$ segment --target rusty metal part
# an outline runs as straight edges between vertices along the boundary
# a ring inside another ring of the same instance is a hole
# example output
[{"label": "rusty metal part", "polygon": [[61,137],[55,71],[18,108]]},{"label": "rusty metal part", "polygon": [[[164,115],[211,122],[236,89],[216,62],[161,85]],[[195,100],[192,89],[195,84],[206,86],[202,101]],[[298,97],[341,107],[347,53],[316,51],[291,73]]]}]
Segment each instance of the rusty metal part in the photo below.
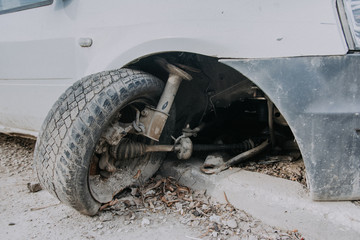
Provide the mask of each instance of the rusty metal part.
[{"label": "rusty metal part", "polygon": [[196,137],[198,133],[199,132],[204,129],[203,128],[207,125],[205,123],[201,123],[199,126],[193,129],[190,128],[189,124],[187,124],[186,128],[185,128],[182,130],[183,136],[188,137]]},{"label": "rusty metal part", "polygon": [[181,141],[177,144],[175,146],[171,145],[147,145],[143,143],[139,142],[135,142],[129,139],[123,139],[119,144],[119,145],[111,148],[110,151],[112,157],[118,160],[125,159],[132,159],[140,157],[148,153],[153,152],[174,152],[179,154],[179,159],[187,159],[191,157],[192,149],[191,139]]},{"label": "rusty metal part", "polygon": [[170,75],[173,75],[181,77],[183,79],[187,80],[191,80],[192,78],[190,74],[181,69],[182,68],[195,69],[184,65],[177,64],[178,66],[182,66],[181,67],[177,67],[172,64],[171,64],[168,62],[163,58],[157,58],[156,61],[159,65],[165,69]]},{"label": "rusty metal part", "polygon": [[144,131],[141,133],[145,136],[148,137],[153,140],[158,141],[161,135],[163,128],[164,127],[166,122],[169,115],[156,109],[149,107],[144,108],[146,112],[146,116],[140,118],[142,119],[140,120],[144,127]]},{"label": "rusty metal part", "polygon": [[124,138],[118,145],[114,147],[111,152],[113,157],[117,160],[129,159],[133,159],[139,157],[140,157],[146,154],[146,146],[144,143],[132,141],[131,139]]},{"label": "rusty metal part", "polygon": [[129,139],[124,138],[119,144],[119,145],[111,147],[110,150],[111,156],[116,159],[116,161],[128,159],[132,159],[137,158],[143,156],[148,153],[153,152],[168,152],[177,151],[179,147],[175,147],[172,145],[148,145],[144,143],[140,142],[136,142]]},{"label": "rusty metal part", "polygon": [[192,67],[182,64],[178,63],[174,63],[174,65],[178,66],[178,67],[187,71],[189,71],[197,73],[201,73],[202,71],[200,69]]},{"label": "rusty metal part", "polygon": [[110,126],[108,127],[104,133],[101,138],[103,139],[109,144],[115,146],[113,145],[118,145],[122,138],[129,132],[133,129],[133,125],[130,123],[115,122]]},{"label": "rusty metal part", "polygon": [[110,153],[112,157],[118,160],[123,159],[131,159],[139,157],[151,152],[175,152],[178,159],[189,159],[192,155],[193,151],[221,151],[232,150],[236,149],[242,152],[249,150],[255,147],[254,141],[250,140],[246,140],[238,144],[232,144],[228,145],[220,144],[208,144],[210,145],[202,144],[197,144],[193,145],[191,139],[187,137],[181,136],[176,140],[174,145],[149,145],[139,142],[135,142],[129,139],[124,138],[118,145],[110,148]]},{"label": "rusty metal part", "polygon": [[[254,94],[255,89],[252,89],[253,84],[249,81],[240,80],[233,84],[229,86],[227,85],[226,81],[218,81],[217,86],[219,83],[220,90],[215,92],[210,96],[209,97],[210,102],[211,102],[217,107],[228,107],[231,103],[240,99],[244,99],[251,98]],[[220,84],[224,84],[226,86],[221,86]]]},{"label": "rusty metal part", "polygon": [[181,138],[178,144],[181,146],[177,152],[177,158],[180,159],[185,159],[185,160],[190,158],[192,154],[193,150],[193,146],[192,142],[190,138],[184,137],[185,138]]},{"label": "rusty metal part", "polygon": [[213,168],[217,166],[225,163],[225,158],[229,157],[226,155],[228,154],[221,153],[223,154],[218,153],[214,153],[209,155],[208,155],[205,160],[202,167],[206,169]]},{"label": "rusty metal part", "polygon": [[187,80],[191,80],[193,78],[189,74],[180,68],[169,63],[164,59],[160,58],[156,61],[169,73],[169,77],[166,84],[165,88],[159,101],[156,109],[147,108],[146,110],[147,114],[140,119],[140,122],[144,124],[145,130],[142,134],[147,137],[154,140],[158,141],[159,139],[166,121],[179,87],[183,79]]},{"label": "rusty metal part", "polygon": [[178,149],[178,147],[174,147],[173,145],[147,145],[145,151],[148,152],[171,152]]},{"label": "rusty metal part", "polygon": [[271,144],[269,140],[267,139],[262,143],[258,146],[252,149],[242,153],[230,159],[226,162],[223,164],[216,166],[212,168],[206,168],[203,166],[201,167],[201,171],[207,174],[211,174],[218,173],[229,168],[229,167],[234,166],[234,165],[244,161],[258,154],[264,150]]},{"label": "rusty metal part", "polygon": [[108,172],[112,173],[116,171],[116,167],[113,164],[111,160],[112,160],[108,151],[104,151],[106,152],[102,153],[99,163],[99,168]]},{"label": "rusty metal part", "polygon": [[98,163],[99,168],[104,171],[100,171],[106,175],[109,175],[105,172],[111,173],[115,172],[116,168],[114,165],[114,158],[111,153],[113,148],[111,146],[117,146],[126,134],[133,129],[133,125],[119,122],[113,122],[111,126],[109,126],[100,139],[96,147],[95,151],[97,154],[101,154],[100,159]]},{"label": "rusty metal part", "polygon": [[93,154],[92,160],[90,165],[89,174],[92,175],[96,175],[98,173],[98,169],[99,157],[98,158],[97,154]]},{"label": "rusty metal part", "polygon": [[222,151],[235,150],[238,152],[244,152],[249,150],[255,147],[255,145],[253,141],[249,139],[250,140],[245,140],[242,142],[234,144],[194,144],[194,151]]},{"label": "rusty metal part", "polygon": [[[184,77],[183,75],[188,73],[184,72],[183,73],[185,74],[177,75],[179,71],[183,70],[178,69],[178,71],[173,71],[176,73],[170,73],[169,77],[167,82],[163,93],[158,103],[157,108],[160,111],[164,113],[168,113],[169,112],[177,92],[180,85]],[[175,65],[173,68],[176,69]]]},{"label": "rusty metal part", "polygon": [[108,150],[108,144],[107,144],[105,139],[104,138],[100,138],[100,139],[95,148],[95,152],[98,154],[101,154]]},{"label": "rusty metal part", "polygon": [[145,128],[144,124],[140,122],[140,114],[141,114],[139,110],[135,108],[136,112],[136,118],[132,123],[132,125],[137,132],[142,133],[140,132],[145,132]]}]

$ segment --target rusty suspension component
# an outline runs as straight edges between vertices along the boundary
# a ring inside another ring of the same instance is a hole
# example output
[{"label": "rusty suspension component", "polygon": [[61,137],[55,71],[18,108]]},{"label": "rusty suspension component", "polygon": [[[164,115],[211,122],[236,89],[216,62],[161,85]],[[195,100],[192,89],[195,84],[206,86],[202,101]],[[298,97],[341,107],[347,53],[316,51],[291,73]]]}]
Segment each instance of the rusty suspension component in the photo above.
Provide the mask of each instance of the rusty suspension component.
[{"label": "rusty suspension component", "polygon": [[255,147],[255,145],[253,141],[251,140],[246,140],[244,141],[239,143],[233,144],[195,144],[194,147],[194,151],[222,151],[235,150],[239,152],[244,152],[249,150]]},{"label": "rusty suspension component", "polygon": [[230,159],[226,162],[220,165],[212,167],[213,168],[206,168],[203,166],[200,170],[205,173],[208,174],[213,174],[218,173],[229,168],[254,156],[260,153],[266,149],[267,147],[271,145],[271,141],[267,139],[258,146],[253,148],[234,157]]},{"label": "rusty suspension component", "polygon": [[156,61],[170,74],[165,87],[156,109],[150,107],[146,107],[142,113],[142,118],[141,116],[140,121],[143,125],[145,129],[141,133],[145,136],[156,141],[158,141],[166,122],[168,115],[173,103],[179,87],[183,79],[187,80],[191,80],[193,78],[188,73],[181,69],[167,62],[165,59],[160,58]]},{"label": "rusty suspension component", "polygon": [[153,152],[180,152],[182,147],[182,146],[178,144],[178,145],[175,146],[171,145],[148,145],[140,142],[136,142],[129,139],[123,139],[120,143],[119,145],[111,147],[110,151],[112,157],[118,160],[125,159],[132,159],[137,158],[143,156],[148,153]]},{"label": "rusty suspension component", "polygon": [[191,157],[193,151],[218,151],[237,150],[243,152],[253,149],[255,146],[252,140],[246,140],[240,143],[236,144],[195,144],[194,146],[189,138],[182,138],[177,144],[173,145],[149,145],[139,142],[135,142],[128,139],[123,139],[118,146],[111,147],[110,153],[113,158],[121,160],[122,159],[131,159],[139,157],[151,152],[176,152],[178,159],[187,159]]}]

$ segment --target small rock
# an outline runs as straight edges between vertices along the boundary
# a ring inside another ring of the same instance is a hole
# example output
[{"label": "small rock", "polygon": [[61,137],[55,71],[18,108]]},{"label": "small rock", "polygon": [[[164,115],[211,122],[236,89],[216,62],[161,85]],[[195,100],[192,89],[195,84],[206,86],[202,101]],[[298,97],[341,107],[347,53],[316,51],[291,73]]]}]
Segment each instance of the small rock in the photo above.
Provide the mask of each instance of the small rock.
[{"label": "small rock", "polygon": [[215,223],[221,224],[221,217],[214,214],[215,215],[210,216],[209,220],[212,222],[217,222]]},{"label": "small rock", "polygon": [[7,225],[11,226],[14,226],[16,224],[12,222]]},{"label": "small rock", "polygon": [[249,227],[251,228],[255,228],[260,225],[261,222],[256,220],[257,221],[255,221],[251,223],[250,223]]},{"label": "small rock", "polygon": [[131,213],[131,215],[129,219],[130,220],[134,220],[136,217],[134,213]]},{"label": "small rock", "polygon": [[42,188],[40,184],[41,183],[27,183],[27,186],[31,193],[32,192],[37,192],[42,190]]},{"label": "small rock", "polygon": [[214,231],[213,233],[212,231],[212,236],[216,238],[218,236],[218,232]]},{"label": "small rock", "polygon": [[229,227],[232,228],[237,228],[237,226],[238,226],[236,221],[233,219],[229,219],[231,220],[227,220],[225,224]]},{"label": "small rock", "polygon": [[113,215],[109,212],[107,213],[105,213],[100,216],[99,219],[101,222],[111,221],[113,219]]},{"label": "small rock", "polygon": [[234,211],[234,207],[232,206],[226,206],[225,209],[227,211]]},{"label": "small rock", "polygon": [[247,236],[249,237],[246,239],[251,240],[258,240],[258,237],[252,234]]},{"label": "small rock", "polygon": [[136,196],[138,193],[138,188],[131,188],[131,194],[132,196]]},{"label": "small rock", "polygon": [[190,220],[185,218],[181,218],[180,221],[180,223],[185,224],[187,224]]},{"label": "small rock", "polygon": [[[281,236],[280,240],[281,239],[282,240],[286,240],[290,239],[290,236]],[[253,240],[255,239],[250,239]]]},{"label": "small rock", "polygon": [[221,231],[220,230],[220,229],[217,223],[213,223],[213,229],[217,232]]},{"label": "small rock", "polygon": [[196,220],[194,221],[193,221],[191,225],[193,226],[191,227],[195,227],[199,225],[201,223],[197,220]]},{"label": "small rock", "polygon": [[142,227],[149,225],[150,225],[150,220],[146,218],[143,218],[141,224]]},{"label": "small rock", "polygon": [[146,196],[150,196],[155,195],[156,192],[154,190],[150,190],[148,191],[144,194],[145,198]]},{"label": "small rock", "polygon": [[201,216],[201,212],[200,214],[197,210],[195,210],[191,213],[196,217],[197,217]]},{"label": "small rock", "polygon": [[137,205],[136,201],[137,203],[138,199],[133,197],[134,196],[130,196],[126,197],[123,197],[120,201],[124,203],[126,207],[136,206]]},{"label": "small rock", "polygon": [[208,205],[204,204],[202,206],[202,210],[206,210],[205,211],[209,209]]},{"label": "small rock", "polygon": [[231,235],[229,236],[233,235],[233,232],[231,230],[227,229],[226,228],[223,232],[224,235]]},{"label": "small rock", "polygon": [[176,204],[175,202],[175,205],[176,209],[180,211],[182,209],[183,205],[182,204],[177,202]]}]

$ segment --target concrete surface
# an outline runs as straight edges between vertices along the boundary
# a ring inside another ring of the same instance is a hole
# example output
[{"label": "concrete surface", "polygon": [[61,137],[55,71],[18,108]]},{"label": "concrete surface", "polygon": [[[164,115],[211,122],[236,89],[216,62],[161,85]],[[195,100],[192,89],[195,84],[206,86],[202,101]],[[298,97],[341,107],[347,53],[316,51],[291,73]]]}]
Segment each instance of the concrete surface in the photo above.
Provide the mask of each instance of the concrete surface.
[{"label": "concrete surface", "polygon": [[[43,240],[47,239],[62,240],[103,240],[144,240],[166,240],[195,239],[203,233],[198,230],[186,225],[182,224],[178,213],[153,213],[149,211],[140,211],[127,210],[121,215],[117,213],[108,211],[102,213],[109,213],[112,217],[107,220],[102,220],[102,215],[91,217],[83,215],[71,208],[61,203],[49,193],[44,190],[34,193],[30,193],[26,185],[30,181],[34,181],[36,174],[29,170],[21,174],[14,174],[10,176],[5,172],[3,167],[0,164],[0,240],[26,240],[30,239]],[[146,225],[142,225],[142,221],[145,217],[151,222]],[[134,219],[129,221],[131,215]]]},{"label": "concrete surface", "polygon": [[299,183],[258,173],[242,170],[238,168],[234,168],[221,173],[217,175],[206,175],[200,172],[199,168],[202,163],[200,160],[192,159],[188,161],[182,161],[171,159],[165,161],[160,170],[161,175],[175,177],[180,183],[188,186],[195,190],[206,189],[208,194],[220,202],[225,202],[224,192],[226,194],[229,202],[236,207],[247,212],[260,219],[265,223],[270,225],[287,229],[298,230],[307,239],[360,239],[360,207],[351,202],[318,202],[312,201],[306,188]]}]

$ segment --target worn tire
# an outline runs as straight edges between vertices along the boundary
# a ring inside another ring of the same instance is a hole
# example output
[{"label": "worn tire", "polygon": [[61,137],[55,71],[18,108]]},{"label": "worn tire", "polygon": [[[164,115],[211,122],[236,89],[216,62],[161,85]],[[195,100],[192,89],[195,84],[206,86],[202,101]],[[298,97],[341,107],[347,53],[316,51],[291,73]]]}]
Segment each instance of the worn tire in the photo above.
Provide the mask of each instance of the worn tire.
[{"label": "worn tire", "polygon": [[[101,203],[95,200],[90,191],[88,178],[90,165],[95,147],[102,133],[114,114],[131,102],[139,98],[149,99],[149,101],[156,101],[162,92],[164,85],[162,81],[144,72],[127,69],[108,71],[88,76],[78,81],[64,93],[52,107],[43,124],[36,144],[34,158],[36,171],[41,184],[53,195],[57,197],[60,201],[87,215],[93,215],[97,213]],[[154,170],[152,174],[160,167],[164,154],[155,156],[149,163]],[[161,141],[165,142],[169,141],[170,135],[169,130],[173,127],[165,126]]]}]

